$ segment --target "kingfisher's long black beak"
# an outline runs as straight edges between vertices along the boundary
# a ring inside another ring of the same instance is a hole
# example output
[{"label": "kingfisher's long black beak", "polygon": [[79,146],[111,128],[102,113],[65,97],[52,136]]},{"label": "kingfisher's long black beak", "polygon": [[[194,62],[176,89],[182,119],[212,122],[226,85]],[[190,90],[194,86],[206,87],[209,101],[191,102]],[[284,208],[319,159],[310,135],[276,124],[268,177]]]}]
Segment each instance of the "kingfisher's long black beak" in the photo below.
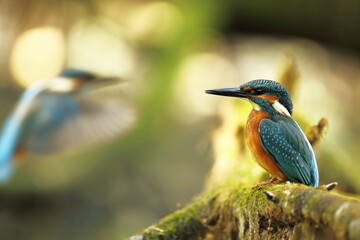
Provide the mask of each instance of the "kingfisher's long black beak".
[{"label": "kingfisher's long black beak", "polygon": [[238,88],[223,88],[219,89],[215,89],[207,90],[205,92],[209,94],[219,95],[224,96],[236,97],[245,98],[249,98],[251,95],[249,93],[242,91]]}]

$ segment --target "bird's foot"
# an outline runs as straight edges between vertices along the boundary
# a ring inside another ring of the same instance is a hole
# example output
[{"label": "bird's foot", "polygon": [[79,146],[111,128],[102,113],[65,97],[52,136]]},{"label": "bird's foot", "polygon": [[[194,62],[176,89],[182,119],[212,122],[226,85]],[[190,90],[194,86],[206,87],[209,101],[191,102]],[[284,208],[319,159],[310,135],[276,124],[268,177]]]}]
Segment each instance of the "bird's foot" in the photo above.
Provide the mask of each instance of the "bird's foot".
[{"label": "bird's foot", "polygon": [[277,184],[285,183],[287,181],[283,180],[280,180],[274,177],[275,178],[271,178],[270,180],[260,183],[259,183],[254,186],[253,185],[253,190],[254,188],[258,188],[260,189],[268,187],[272,185]]}]

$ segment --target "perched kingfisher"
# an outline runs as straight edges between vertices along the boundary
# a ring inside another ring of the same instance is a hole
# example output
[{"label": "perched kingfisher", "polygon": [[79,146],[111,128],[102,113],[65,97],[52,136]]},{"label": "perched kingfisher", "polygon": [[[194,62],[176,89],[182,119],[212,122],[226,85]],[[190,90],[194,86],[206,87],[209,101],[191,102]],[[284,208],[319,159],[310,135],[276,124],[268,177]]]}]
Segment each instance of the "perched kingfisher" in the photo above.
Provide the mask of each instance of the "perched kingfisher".
[{"label": "perched kingfisher", "polygon": [[36,82],[27,88],[21,96],[17,104],[7,119],[0,134],[0,183],[6,181],[10,178],[14,168],[14,163],[23,159],[26,154],[39,154],[56,152],[65,150],[104,140],[109,137],[115,136],[129,127],[133,121],[134,117],[133,110],[123,101],[116,99],[102,96],[97,90],[106,86],[113,85],[119,82],[117,78],[101,78],[85,71],[73,69],[66,69],[58,77]]},{"label": "perched kingfisher", "polygon": [[247,143],[258,164],[274,177],[267,184],[271,184],[279,182],[289,181],[317,187],[319,182],[319,177],[317,165],[313,150],[309,142],[300,127],[292,117],[293,105],[288,91],[280,84],[274,81],[261,79],[248,82],[236,88],[229,88],[206,90],[206,93],[218,95],[243,98],[250,101],[253,105],[253,109],[248,118],[246,126],[246,137]]}]

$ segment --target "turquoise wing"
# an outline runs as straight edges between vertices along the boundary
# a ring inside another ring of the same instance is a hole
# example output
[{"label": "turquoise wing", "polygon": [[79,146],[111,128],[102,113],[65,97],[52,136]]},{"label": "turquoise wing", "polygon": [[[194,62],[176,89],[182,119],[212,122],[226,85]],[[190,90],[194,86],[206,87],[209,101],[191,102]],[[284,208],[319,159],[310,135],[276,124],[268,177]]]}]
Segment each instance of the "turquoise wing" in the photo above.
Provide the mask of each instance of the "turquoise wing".
[{"label": "turquoise wing", "polygon": [[260,122],[259,130],[261,138],[261,142],[264,148],[272,157],[278,166],[289,179],[293,182],[301,183],[315,187],[318,186],[318,172],[315,157],[312,148],[301,129],[293,119],[289,117],[283,117],[278,121],[274,121],[270,119],[265,119]]}]

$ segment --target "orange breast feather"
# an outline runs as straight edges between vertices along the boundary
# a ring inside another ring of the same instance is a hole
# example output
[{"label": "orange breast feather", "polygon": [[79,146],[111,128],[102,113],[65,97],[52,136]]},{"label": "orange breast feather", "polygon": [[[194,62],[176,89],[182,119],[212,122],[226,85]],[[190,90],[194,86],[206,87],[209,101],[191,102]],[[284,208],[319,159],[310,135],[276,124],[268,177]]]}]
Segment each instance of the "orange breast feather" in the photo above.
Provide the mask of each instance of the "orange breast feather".
[{"label": "orange breast feather", "polygon": [[289,180],[282,171],[281,171],[272,158],[263,148],[261,142],[259,131],[259,127],[260,121],[268,116],[268,114],[262,112],[257,110],[253,109],[249,116],[246,127],[246,137],[248,145],[256,160],[258,164],[271,174],[272,176],[282,180]]}]

